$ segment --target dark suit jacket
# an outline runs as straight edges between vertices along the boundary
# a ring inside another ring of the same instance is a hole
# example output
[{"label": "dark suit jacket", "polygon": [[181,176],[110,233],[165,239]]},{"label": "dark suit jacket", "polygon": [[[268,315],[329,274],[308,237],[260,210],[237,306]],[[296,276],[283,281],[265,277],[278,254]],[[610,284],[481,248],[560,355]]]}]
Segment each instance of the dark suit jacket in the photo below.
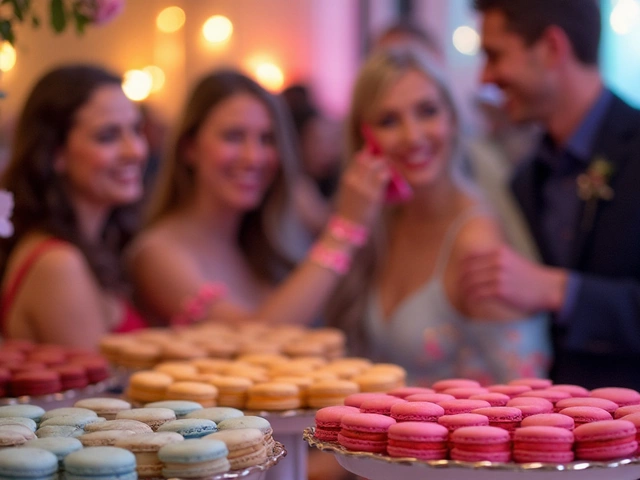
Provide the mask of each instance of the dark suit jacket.
[{"label": "dark suit jacket", "polygon": [[[555,329],[556,357],[551,377],[558,383],[575,383],[591,388],[602,386],[626,386],[640,390],[640,111],[632,108],[615,95],[594,143],[593,157],[601,156],[613,165],[613,173],[609,183],[615,193],[611,201],[598,200],[592,221],[586,223],[577,218],[571,270],[579,274],[581,281],[575,306],[565,327]],[[522,165],[515,175],[512,187],[542,254],[543,260],[548,261],[544,247],[540,223],[541,180],[536,162],[532,161]],[[589,214],[582,201],[581,216]]]}]

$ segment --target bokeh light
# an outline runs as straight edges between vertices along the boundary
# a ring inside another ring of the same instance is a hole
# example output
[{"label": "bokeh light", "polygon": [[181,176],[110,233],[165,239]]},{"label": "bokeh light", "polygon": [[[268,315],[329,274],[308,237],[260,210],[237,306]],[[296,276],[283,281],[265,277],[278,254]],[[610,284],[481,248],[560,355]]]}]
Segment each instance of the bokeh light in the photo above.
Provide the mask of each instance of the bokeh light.
[{"label": "bokeh light", "polygon": [[616,34],[623,35],[630,33],[636,26],[640,27],[640,2],[636,0],[618,0],[611,14],[609,19],[611,27]]},{"label": "bokeh light", "polygon": [[469,26],[460,26],[453,32],[453,45],[459,52],[465,55],[475,55],[478,53],[480,45],[480,38],[478,32],[473,28]]},{"label": "bokeh light", "polygon": [[209,18],[204,24],[202,28],[203,35],[208,42],[213,43],[222,43],[227,41],[231,36],[233,32],[233,24],[227,17],[220,15],[216,15]]},{"label": "bokeh light", "polygon": [[156,19],[156,25],[159,30],[165,33],[171,33],[177,31],[184,25],[186,16],[184,11],[180,7],[172,6],[164,9],[159,13]]},{"label": "bokeh light", "polygon": [[143,68],[143,72],[147,73],[151,78],[152,82],[151,92],[156,92],[162,89],[165,83],[166,78],[165,74],[163,70],[157,66],[153,65],[148,66]]},{"label": "bokeh light", "polygon": [[9,43],[5,41],[0,46],[0,71],[4,72],[8,72],[15,66],[16,60],[16,52],[13,46]]},{"label": "bokeh light", "polygon": [[281,90],[284,84],[284,75],[282,69],[275,64],[270,62],[262,62],[255,66],[254,72],[256,80],[265,88],[274,92]]},{"label": "bokeh light", "polygon": [[134,101],[140,101],[146,99],[149,95],[151,93],[153,82],[151,75],[142,70],[133,69],[126,72],[123,76],[123,80],[122,87],[125,94],[128,98]]}]

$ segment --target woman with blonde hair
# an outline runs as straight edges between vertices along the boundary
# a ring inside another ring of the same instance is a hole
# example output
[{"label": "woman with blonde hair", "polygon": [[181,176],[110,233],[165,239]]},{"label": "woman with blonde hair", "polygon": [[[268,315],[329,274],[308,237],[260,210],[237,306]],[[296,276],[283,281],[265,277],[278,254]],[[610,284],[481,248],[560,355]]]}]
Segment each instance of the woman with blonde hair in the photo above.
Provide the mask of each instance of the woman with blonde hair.
[{"label": "woman with blonde hair", "polygon": [[387,175],[384,163],[362,152],[364,160],[355,163],[343,176],[335,215],[307,256],[292,206],[291,186],[296,177],[296,151],[290,124],[278,99],[246,76],[234,71],[217,71],[203,78],[195,88],[188,102],[168,159],[164,163],[147,227],[130,251],[130,265],[140,299],[152,315],[165,322],[188,323],[203,319],[257,319],[268,322],[309,323],[316,318],[340,276],[348,270],[352,253],[366,241],[368,227],[380,209]]},{"label": "woman with blonde hair", "polygon": [[347,330],[355,350],[376,360],[397,363],[408,369],[413,382],[427,384],[444,377],[469,377],[488,383],[506,381],[519,376],[545,376],[550,352],[544,316],[531,317],[498,302],[469,302],[460,291],[460,261],[469,253],[491,247],[502,242],[500,228],[473,188],[462,180],[457,167],[459,123],[452,96],[421,50],[408,46],[375,53],[362,68],[355,86],[347,126],[349,155],[367,145],[380,151],[392,171],[405,181],[412,194],[385,209],[383,220],[374,227],[371,241],[355,256],[354,265],[329,304],[327,318],[333,324]]}]

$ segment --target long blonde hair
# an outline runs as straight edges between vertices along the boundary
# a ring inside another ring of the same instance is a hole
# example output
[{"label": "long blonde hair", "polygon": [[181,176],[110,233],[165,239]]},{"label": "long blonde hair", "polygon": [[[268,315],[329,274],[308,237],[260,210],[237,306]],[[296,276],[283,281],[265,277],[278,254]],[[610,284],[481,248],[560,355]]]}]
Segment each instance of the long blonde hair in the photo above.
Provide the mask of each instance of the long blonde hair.
[{"label": "long blonde hair", "polygon": [[[370,122],[374,106],[377,105],[390,86],[406,73],[413,70],[421,72],[434,82],[451,113],[455,125],[459,124],[454,100],[444,81],[430,61],[427,53],[415,46],[403,46],[375,52],[361,68],[353,90],[352,99],[346,125],[346,159],[352,159],[357,151],[363,148],[362,124]],[[345,276],[328,305],[326,311],[327,322],[346,331],[351,352],[357,354],[367,354],[367,334],[363,321],[366,313],[367,301],[372,286],[376,284],[382,266],[386,258],[387,245],[386,236],[388,223],[394,213],[393,207],[388,207],[383,215],[383,221],[378,222],[372,229],[370,242],[355,255],[349,274]],[[454,141],[454,157],[457,157],[457,148],[459,141],[456,134]],[[455,160],[451,159],[450,164],[454,168]],[[452,177],[456,175],[452,170]]]},{"label": "long blonde hair", "polygon": [[277,281],[292,267],[295,260],[292,256],[297,247],[291,243],[290,235],[283,234],[299,227],[291,210],[292,198],[292,186],[298,173],[298,161],[292,122],[280,99],[268,92],[253,80],[238,72],[230,70],[218,70],[202,78],[193,91],[188,101],[166,158],[161,167],[158,181],[152,196],[146,224],[151,225],[184,206],[192,197],[195,182],[194,171],[185,158],[185,147],[196,134],[211,111],[227,98],[240,93],[249,93],[265,105],[273,122],[275,139],[280,165],[277,175],[260,205],[254,210],[246,213],[242,221],[238,241],[253,271],[258,277],[271,282]]}]

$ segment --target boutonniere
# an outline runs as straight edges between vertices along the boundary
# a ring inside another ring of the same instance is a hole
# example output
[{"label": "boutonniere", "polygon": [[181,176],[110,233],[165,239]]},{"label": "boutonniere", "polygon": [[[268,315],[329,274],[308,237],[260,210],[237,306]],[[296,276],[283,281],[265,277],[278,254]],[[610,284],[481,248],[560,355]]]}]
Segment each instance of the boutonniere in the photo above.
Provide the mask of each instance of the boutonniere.
[{"label": "boutonniere", "polygon": [[585,202],[585,209],[583,217],[582,226],[583,230],[589,230],[593,223],[597,206],[600,201],[611,201],[614,197],[614,191],[609,184],[613,171],[613,165],[602,156],[596,156],[589,165],[586,171],[577,177],[577,191],[579,198]]}]

